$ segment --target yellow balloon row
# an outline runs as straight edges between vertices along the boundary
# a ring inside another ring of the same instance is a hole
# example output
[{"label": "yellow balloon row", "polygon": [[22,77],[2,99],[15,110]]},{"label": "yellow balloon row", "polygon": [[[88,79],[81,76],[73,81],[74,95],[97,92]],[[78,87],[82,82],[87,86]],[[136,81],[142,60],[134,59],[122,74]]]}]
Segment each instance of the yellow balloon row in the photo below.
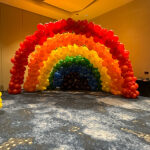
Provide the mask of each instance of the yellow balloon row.
[{"label": "yellow balloon row", "polygon": [[67,56],[79,56],[79,55],[88,59],[93,66],[98,69],[101,75],[100,79],[102,82],[102,90],[108,92],[110,91],[110,87],[111,79],[107,72],[107,68],[102,65],[103,59],[98,56],[97,52],[93,50],[89,50],[87,47],[83,46],[79,47],[75,44],[72,46],[73,45],[69,45],[66,47],[59,47],[58,49],[54,50],[50,53],[49,57],[46,62],[45,60],[44,62],[44,66],[41,68],[39,77],[38,78],[39,82],[37,85],[36,89],[39,90],[45,90],[49,84],[49,77],[50,73],[55,65],[59,62],[59,60],[67,58],[65,57]]},{"label": "yellow balloon row", "polygon": [[2,108],[2,97],[1,99],[2,93],[0,91],[0,108]]}]

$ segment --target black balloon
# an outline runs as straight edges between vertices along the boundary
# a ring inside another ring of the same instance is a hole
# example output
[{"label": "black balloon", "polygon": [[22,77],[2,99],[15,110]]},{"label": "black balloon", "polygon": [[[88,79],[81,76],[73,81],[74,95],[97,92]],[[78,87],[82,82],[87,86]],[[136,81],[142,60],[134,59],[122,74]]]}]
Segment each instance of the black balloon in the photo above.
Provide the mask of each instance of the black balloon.
[{"label": "black balloon", "polygon": [[80,76],[79,74],[75,72],[72,72],[68,74],[64,77],[63,82],[61,86],[61,89],[64,90],[90,90],[90,86],[88,84],[88,80],[84,77],[80,77]]}]

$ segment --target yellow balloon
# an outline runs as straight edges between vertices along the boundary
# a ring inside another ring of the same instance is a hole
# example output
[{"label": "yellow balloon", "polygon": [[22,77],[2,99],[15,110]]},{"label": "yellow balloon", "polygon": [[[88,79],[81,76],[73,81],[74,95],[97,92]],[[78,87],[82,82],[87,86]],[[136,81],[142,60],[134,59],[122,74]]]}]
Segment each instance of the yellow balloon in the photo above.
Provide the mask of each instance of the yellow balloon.
[{"label": "yellow balloon", "polygon": [[3,105],[1,104],[3,103],[0,103],[0,107],[1,109]]},{"label": "yellow balloon", "polygon": [[1,99],[2,93],[0,91],[0,107],[1,109],[3,105],[2,104],[2,97]]}]

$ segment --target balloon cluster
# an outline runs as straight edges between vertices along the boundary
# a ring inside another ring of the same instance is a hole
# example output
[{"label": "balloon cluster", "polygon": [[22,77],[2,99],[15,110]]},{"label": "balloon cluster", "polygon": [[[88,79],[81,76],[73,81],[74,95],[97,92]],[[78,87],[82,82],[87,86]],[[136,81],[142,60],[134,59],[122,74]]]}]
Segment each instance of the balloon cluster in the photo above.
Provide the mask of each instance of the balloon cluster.
[{"label": "balloon cluster", "polygon": [[62,83],[65,76],[71,72],[75,72],[79,74],[80,77],[83,77],[87,79],[89,85],[91,90],[99,90],[101,89],[101,85],[100,76],[99,72],[97,68],[94,68],[92,64],[90,64],[89,60],[80,56],[72,57],[67,56],[65,59],[66,60],[60,60],[55,66],[50,74],[49,81],[50,81],[50,85],[49,85],[48,89],[54,89],[56,87],[60,87]]},{"label": "balloon cluster", "polygon": [[[67,73],[63,72],[65,74],[61,74],[58,72],[56,72],[54,77],[54,81],[53,83],[54,87],[65,87],[66,90],[68,88],[66,87],[69,83],[70,88],[72,83],[74,85],[72,85],[73,87],[71,89],[74,87],[75,89],[76,85],[81,85],[77,88],[79,89],[80,86],[81,88],[81,89],[85,90],[87,88],[83,88],[84,86],[86,86],[91,87],[87,89],[90,90],[90,88],[93,92],[94,91],[98,90],[98,86],[96,80],[92,75],[88,74],[89,78],[86,78],[86,76],[85,76],[81,73],[80,75],[79,70],[85,70],[81,67],[80,69],[78,66],[72,66],[74,67],[73,70],[71,67],[66,69],[67,71]],[[66,84],[63,83],[66,83],[67,81],[67,85],[65,86],[61,86]],[[84,81],[87,82],[87,84],[85,84]],[[83,87],[82,86],[82,82],[83,84],[84,82]],[[74,77],[75,77],[75,79],[71,78]],[[66,79],[68,79],[69,78],[68,82]],[[69,71],[72,69],[73,71]],[[85,79],[87,80],[85,81],[84,79]],[[90,83],[88,82],[91,81]]]},{"label": "balloon cluster", "polygon": [[0,108],[2,108],[2,97],[1,99],[2,93],[0,91]]},{"label": "balloon cluster", "polygon": [[60,59],[65,59],[67,55],[68,56],[77,56],[79,55],[89,60],[92,65],[96,68],[98,68],[98,72],[99,70],[101,77],[100,75],[100,79],[102,82],[102,90],[108,92],[110,91],[110,83],[111,79],[109,75],[107,73],[107,68],[102,65],[102,61],[104,61],[99,57],[98,56],[96,52],[92,50],[90,51],[87,47],[81,46],[83,47],[79,47],[76,45],[72,46],[70,45],[66,47],[60,47],[54,51],[53,50],[49,56],[47,61],[44,61],[44,66],[40,69],[39,73],[41,74],[38,77],[39,84],[38,82],[37,86],[37,90],[44,90],[49,86],[49,82],[48,77],[49,79],[49,74],[52,70],[53,67],[58,63]]},{"label": "balloon cluster", "polygon": [[64,90],[90,90],[90,85],[89,87],[88,81],[85,77],[81,77],[77,72],[70,72],[70,73],[64,76],[63,83],[61,85],[61,89]]},{"label": "balloon cluster", "polygon": [[[101,28],[101,26],[97,25],[92,22],[88,22],[87,20],[80,21],[76,21],[70,18],[66,20],[65,19],[52,23],[43,24],[45,25],[40,24],[37,26],[38,30],[32,35],[27,37],[26,38],[23,43],[20,44],[20,48],[16,51],[15,56],[10,60],[14,65],[10,71],[12,75],[10,80],[8,92],[12,94],[16,94],[21,92],[21,84],[23,83],[25,70],[25,66],[28,65],[28,58],[31,53],[34,52],[36,45],[40,45],[43,47],[47,47],[44,42],[46,41],[48,37],[52,37],[56,34],[60,33],[61,34],[67,32],[71,33],[74,32],[75,34],[82,35],[86,36],[86,38],[92,38],[95,43],[102,43],[105,47],[109,48],[110,56],[112,56],[112,60],[117,60],[116,65],[118,69],[114,72],[110,69],[109,65],[114,63],[106,61],[102,58],[104,61],[103,65],[108,68],[107,74],[111,77],[110,87],[112,94],[121,94],[128,98],[135,98],[140,94],[137,90],[138,86],[136,83],[136,78],[134,75],[131,63],[129,59],[129,51],[125,49],[124,45],[118,41],[118,36],[114,35],[113,31]],[[31,83],[32,86],[29,86],[30,82],[26,82],[24,88],[28,91],[36,91],[36,86],[39,82],[37,78],[39,75],[39,69],[43,64],[39,64],[39,68],[33,68],[33,72],[28,76],[27,80],[28,81],[29,76],[32,76],[32,79],[36,78],[35,83],[33,79]],[[55,43],[54,41],[53,45],[53,49],[50,45],[49,53],[59,47],[59,42]],[[36,58],[43,57],[42,61],[47,60],[47,56],[44,54],[40,56],[36,54]],[[99,57],[101,57],[98,50],[94,44],[94,48],[91,49],[96,51]],[[64,45],[61,46],[73,45],[75,43],[67,43],[64,39]],[[76,42],[78,46],[83,46],[83,42],[80,45],[80,37]],[[88,49],[90,49],[91,44],[87,44],[84,40],[84,45],[88,45]],[[40,59],[34,60],[33,58],[33,63],[36,63],[40,61]],[[38,70],[35,74],[34,70]],[[45,48],[42,48],[44,52]],[[113,73],[117,72],[117,74]],[[54,39],[56,38],[51,38]],[[32,58],[31,61],[32,63]],[[114,68],[115,71],[115,67]]]},{"label": "balloon cluster", "polygon": [[[107,48],[103,45],[99,43],[95,43],[92,37],[90,38],[88,38],[84,35],[77,35],[73,33],[66,33],[62,34],[58,34],[56,35],[52,38],[48,38],[46,42],[44,42],[42,46],[36,46],[35,50],[31,55],[31,59],[29,65],[28,75],[24,84],[24,89],[27,91],[35,91],[36,89],[36,84],[38,83],[38,79],[39,71],[43,65],[43,62],[47,60],[52,50],[58,48],[56,47],[61,47],[69,44],[73,45],[74,44],[81,46],[86,44],[86,45],[89,50],[93,50],[92,49],[97,52],[98,56],[103,59],[103,67],[104,65],[107,69],[108,67],[108,74],[111,78],[111,82],[110,84],[111,88],[111,92],[114,94],[121,94],[122,89],[123,79],[121,75],[121,71],[119,67],[118,61],[112,58],[112,56]],[[26,87],[30,87],[31,88],[26,88]]]}]

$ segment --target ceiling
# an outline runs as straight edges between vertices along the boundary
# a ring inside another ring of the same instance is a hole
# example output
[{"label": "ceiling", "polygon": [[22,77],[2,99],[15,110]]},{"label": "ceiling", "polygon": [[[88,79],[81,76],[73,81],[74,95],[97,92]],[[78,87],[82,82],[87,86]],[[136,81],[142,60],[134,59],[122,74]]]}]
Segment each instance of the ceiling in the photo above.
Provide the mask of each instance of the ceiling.
[{"label": "ceiling", "polygon": [[32,12],[54,19],[65,19],[70,17],[76,20],[81,19],[85,19],[90,20],[103,14],[121,6],[133,1],[134,0],[1,0],[2,3],[9,5],[26,10]]},{"label": "ceiling", "polygon": [[42,1],[50,5],[55,6],[58,8],[60,8],[67,11],[71,12],[75,12],[80,11],[84,9],[90,5],[91,4],[95,2],[95,0],[79,0],[81,1],[77,0],[44,0]]}]

